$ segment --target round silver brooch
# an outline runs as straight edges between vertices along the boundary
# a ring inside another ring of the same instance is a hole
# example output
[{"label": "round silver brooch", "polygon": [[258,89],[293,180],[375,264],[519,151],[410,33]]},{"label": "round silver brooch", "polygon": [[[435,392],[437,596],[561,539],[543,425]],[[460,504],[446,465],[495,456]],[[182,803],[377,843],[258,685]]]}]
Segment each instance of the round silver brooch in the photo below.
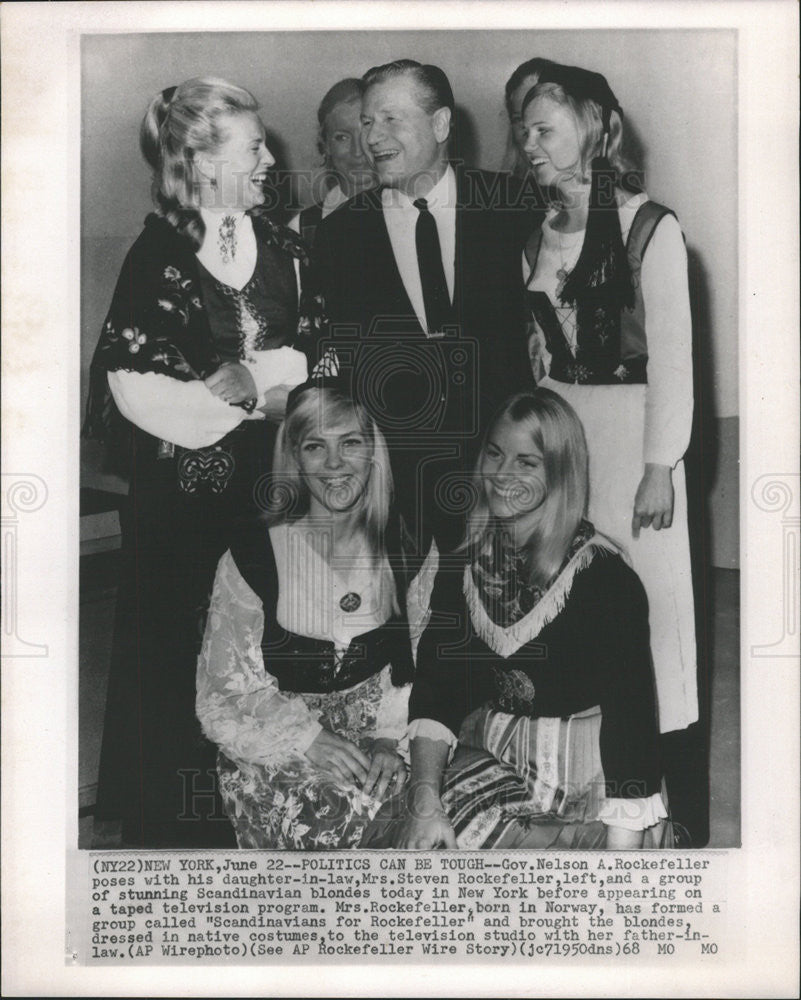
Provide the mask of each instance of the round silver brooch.
[{"label": "round silver brooch", "polygon": [[340,607],[344,612],[349,613],[356,611],[361,606],[361,599],[360,595],[354,592],[347,592],[340,600]]}]

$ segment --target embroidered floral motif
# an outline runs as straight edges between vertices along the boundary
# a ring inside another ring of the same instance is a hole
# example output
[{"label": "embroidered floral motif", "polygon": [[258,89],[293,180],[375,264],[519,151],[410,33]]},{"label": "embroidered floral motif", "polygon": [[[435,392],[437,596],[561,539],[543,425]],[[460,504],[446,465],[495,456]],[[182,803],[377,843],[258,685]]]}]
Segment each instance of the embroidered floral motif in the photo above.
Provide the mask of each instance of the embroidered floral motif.
[{"label": "embroidered floral motif", "polygon": [[182,325],[186,326],[188,323],[188,312],[184,303],[178,295],[171,295],[168,297],[159,297],[157,301],[160,308],[166,312],[174,315],[180,318]]},{"label": "embroidered floral motif", "polygon": [[256,211],[252,215],[253,222],[258,225],[260,235],[264,241],[290,254],[301,262],[302,266],[308,266],[310,262],[308,246],[300,235],[287,227],[279,226]]},{"label": "embroidered floral motif", "polygon": [[186,290],[190,288],[192,284],[192,278],[183,275],[181,271],[176,266],[168,265],[163,272],[163,278],[167,284],[179,288]]},{"label": "embroidered floral motif", "polygon": [[565,372],[568,381],[578,384],[586,383],[590,380],[592,373],[590,369],[584,365],[578,363],[572,364],[568,363],[565,367]]},{"label": "embroidered floral motif", "polygon": [[621,364],[614,370],[613,375],[621,381],[625,381],[629,377],[629,372],[625,365]]},{"label": "embroidered floral motif", "polygon": [[[184,373],[193,378],[200,377],[177,348],[169,342],[165,334],[149,337],[137,326],[124,327],[118,332],[109,318],[103,325],[102,340],[98,351],[102,354],[117,354],[120,347],[124,345],[129,355],[136,355],[149,344],[148,360],[154,366],[153,370],[163,367],[172,372]],[[125,368],[125,364],[117,366]]]},{"label": "embroidered floral motif", "polygon": [[589,336],[590,341],[594,340],[604,351],[609,352],[614,348],[619,330],[619,310],[611,308],[605,305],[599,305],[593,311],[590,323]]},{"label": "embroidered floral motif", "polygon": [[168,265],[163,272],[163,284],[157,297],[157,304],[161,310],[179,319],[182,326],[186,327],[189,322],[189,310],[190,304],[197,309],[202,308],[202,304],[198,296],[193,293],[193,283],[191,278],[184,275],[176,266]]},{"label": "embroidered floral motif", "polygon": [[132,328],[126,328],[122,330],[121,336],[129,342],[128,351],[133,354],[137,353],[147,341],[146,335],[140,332],[137,326]]}]

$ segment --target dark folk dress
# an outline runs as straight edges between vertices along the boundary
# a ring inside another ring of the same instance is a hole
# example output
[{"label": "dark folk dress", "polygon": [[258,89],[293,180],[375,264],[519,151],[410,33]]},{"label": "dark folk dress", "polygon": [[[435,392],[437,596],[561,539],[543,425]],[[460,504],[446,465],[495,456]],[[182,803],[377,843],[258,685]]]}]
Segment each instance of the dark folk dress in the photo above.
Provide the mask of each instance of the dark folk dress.
[{"label": "dark folk dress", "polygon": [[658,797],[661,785],[645,594],[637,577],[587,524],[579,533],[559,574],[544,592],[521,585],[521,568],[508,559],[478,561],[461,572],[443,569],[438,576],[432,597],[432,618],[419,646],[417,673],[410,702],[410,719],[433,719],[459,735],[459,746],[443,781],[442,800],[455,829],[459,847],[596,848],[606,845],[605,819],[643,817],[644,828],[666,815]]},{"label": "dark folk dress", "polygon": [[209,448],[189,449],[155,438],[122,418],[108,393],[108,371],[153,372],[183,381],[207,377],[225,361],[244,357],[246,350],[264,351],[293,343],[298,325],[298,300],[293,258],[306,254],[296,235],[254,217],[258,254],[254,276],[240,293],[219,283],[199,263],[190,245],[165,220],[152,216],[125,261],[93,363],[91,393],[85,433],[103,438],[119,454],[126,454],[130,493],[121,512],[122,561],[95,818],[122,819],[125,846],[233,846],[231,831],[215,789],[215,748],[204,739],[194,713],[196,662],[217,562],[229,544],[232,525],[253,507],[253,487],[270,468],[275,429],[267,420],[245,420]]}]

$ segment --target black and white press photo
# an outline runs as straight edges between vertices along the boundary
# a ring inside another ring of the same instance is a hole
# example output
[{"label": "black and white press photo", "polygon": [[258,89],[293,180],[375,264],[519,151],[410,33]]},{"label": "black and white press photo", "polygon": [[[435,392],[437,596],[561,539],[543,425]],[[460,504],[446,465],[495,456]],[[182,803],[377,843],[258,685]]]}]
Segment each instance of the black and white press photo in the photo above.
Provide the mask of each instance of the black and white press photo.
[{"label": "black and white press photo", "polygon": [[238,3],[3,5],[3,815],[4,993],[11,995],[463,995],[785,995],[798,967],[798,442],[797,137],[798,9],[784,0],[739,3],[365,2],[242,0]]},{"label": "black and white press photo", "polygon": [[731,32],[526,31],[86,35],[82,39],[82,376],[83,380],[81,662],[81,843],[83,847],[474,848],[733,847],[739,842],[737,439],[735,35]]}]

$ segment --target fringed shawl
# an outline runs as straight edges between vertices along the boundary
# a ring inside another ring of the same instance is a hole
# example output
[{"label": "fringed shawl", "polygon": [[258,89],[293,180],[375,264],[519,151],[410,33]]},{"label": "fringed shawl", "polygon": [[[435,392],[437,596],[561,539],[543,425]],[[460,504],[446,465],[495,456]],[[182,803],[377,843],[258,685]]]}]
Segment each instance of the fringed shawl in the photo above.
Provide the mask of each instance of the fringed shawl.
[{"label": "fringed shawl", "polygon": [[492,651],[504,658],[510,657],[525,644],[532,641],[563,609],[570,594],[575,577],[597,557],[607,553],[620,555],[620,550],[611,540],[596,532],[588,522],[583,522],[578,534],[579,545],[571,549],[566,561],[555,578],[529,611],[510,625],[504,626],[495,622],[487,611],[481,591],[474,579],[472,567],[469,563],[465,568],[463,588],[466,603],[475,632]]}]

